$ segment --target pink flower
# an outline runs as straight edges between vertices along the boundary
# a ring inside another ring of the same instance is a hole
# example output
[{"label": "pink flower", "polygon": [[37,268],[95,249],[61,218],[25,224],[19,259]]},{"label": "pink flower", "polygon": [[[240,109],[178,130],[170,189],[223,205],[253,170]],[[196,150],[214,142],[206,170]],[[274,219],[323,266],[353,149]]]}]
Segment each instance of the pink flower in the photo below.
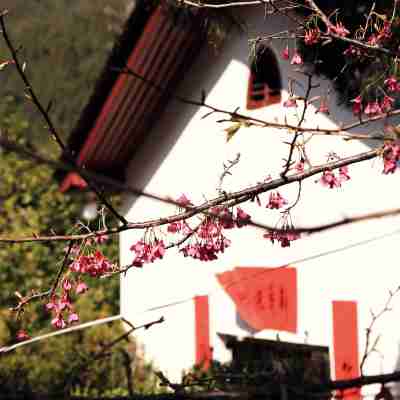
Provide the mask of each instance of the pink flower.
[{"label": "pink flower", "polygon": [[68,318],[68,322],[69,324],[79,321],[79,317],[77,313],[71,313]]},{"label": "pink flower", "polygon": [[373,34],[371,34],[368,39],[367,44],[371,46],[376,46],[378,43],[379,39],[377,35]]},{"label": "pink flower", "polygon": [[354,115],[359,115],[362,111],[362,97],[359,95],[354,99],[350,101],[354,103],[353,106],[352,110]]},{"label": "pink flower", "polygon": [[69,291],[72,289],[72,285],[70,280],[66,278],[66,279],[63,280],[63,289],[68,292]]},{"label": "pink flower", "polygon": [[358,47],[351,45],[342,53],[345,55],[357,57],[360,57],[362,54],[362,50]]},{"label": "pink flower", "polygon": [[135,252],[135,257],[132,263],[133,266],[140,267],[147,263],[153,263],[157,259],[162,259],[165,253],[165,246],[162,240],[155,239],[152,243],[146,243],[145,241],[141,240],[137,242],[131,246],[130,250]]},{"label": "pink flower", "polygon": [[50,302],[45,305],[46,310],[50,311],[51,310],[58,310],[58,307],[56,302],[56,298],[52,298]]},{"label": "pink flower", "polygon": [[290,64],[293,65],[301,65],[303,64],[303,60],[300,54],[296,51],[295,52],[291,60]]},{"label": "pink flower", "polygon": [[400,143],[397,139],[397,141],[385,144],[383,150],[383,156],[384,168],[383,173],[385,174],[394,173],[396,170],[400,161]]},{"label": "pink flower", "polygon": [[304,172],[305,163],[304,160],[301,160],[295,164],[294,167],[294,168],[297,173],[301,173]]},{"label": "pink flower", "polygon": [[165,246],[163,241],[162,240],[160,241],[156,241],[156,242],[151,249],[151,258],[155,260],[156,258],[162,259],[165,253]]},{"label": "pink flower", "polygon": [[71,300],[67,292],[63,294],[57,305],[58,309],[58,310],[62,311],[66,309],[70,309],[72,305]]},{"label": "pink flower", "polygon": [[176,233],[180,231],[181,230],[181,226],[180,222],[173,222],[168,225],[167,230],[170,233]]},{"label": "pink flower", "polygon": [[327,102],[325,97],[323,97],[320,102],[320,104],[318,108],[315,112],[316,113],[330,114]]},{"label": "pink flower", "polygon": [[283,106],[288,108],[293,107],[297,107],[297,103],[295,99],[293,97],[289,97],[283,104]]},{"label": "pink flower", "polygon": [[89,289],[85,282],[81,281],[80,280],[75,289],[76,294],[80,294],[84,293]]},{"label": "pink flower", "polygon": [[392,30],[391,22],[387,20],[385,20],[382,28],[379,32],[379,36],[378,34],[379,40],[381,40],[390,39],[392,35]]},{"label": "pink flower", "polygon": [[283,51],[282,51],[281,55],[284,60],[288,60],[289,58],[289,49],[287,45]]},{"label": "pink flower", "polygon": [[106,242],[109,238],[109,236],[105,234],[102,233],[98,235],[94,238],[95,243],[100,244],[102,244]]},{"label": "pink flower", "polygon": [[335,26],[331,25],[328,30],[329,33],[329,31],[338,35],[339,36],[343,37],[347,36],[350,33],[344,26],[341,22],[337,22]]},{"label": "pink flower", "polygon": [[320,33],[318,29],[311,29],[305,32],[305,34],[304,41],[306,45],[312,45],[318,43],[318,42],[320,38]]},{"label": "pink flower", "polygon": [[340,187],[341,185],[341,180],[337,178],[335,174],[331,171],[333,170],[327,170],[323,172],[322,176],[319,181],[322,185],[326,187],[333,188]]},{"label": "pink flower", "polygon": [[180,206],[184,207],[193,206],[192,202],[187,198],[185,194],[182,194],[176,201]]},{"label": "pink flower", "polygon": [[287,204],[288,204],[287,200],[282,197],[279,192],[271,192],[269,197],[269,201],[266,207],[266,208],[273,209],[278,209],[282,207]]},{"label": "pink flower", "polygon": [[382,111],[384,112],[388,112],[391,110],[395,99],[389,96],[385,95],[382,101],[380,106]]},{"label": "pink flower", "polygon": [[386,159],[388,160],[384,160],[384,168],[383,173],[386,174],[393,173],[396,171],[397,167],[397,161],[393,159]]},{"label": "pink flower", "polygon": [[367,103],[367,105],[364,110],[364,113],[368,116],[372,116],[383,113],[382,112],[382,111],[378,102],[379,101],[374,101],[376,102],[371,102]]},{"label": "pink flower", "polygon": [[57,314],[57,316],[56,317],[52,319],[51,323],[54,327],[58,329],[62,329],[66,327],[66,323],[61,314]]},{"label": "pink flower", "polygon": [[300,234],[296,232],[292,229],[293,230],[278,230],[266,231],[268,232],[263,235],[264,238],[269,239],[273,244],[276,241],[280,243],[281,247],[290,247],[291,242],[299,239],[300,238]]},{"label": "pink flower", "polygon": [[342,182],[349,180],[350,180],[350,177],[348,171],[348,166],[343,166],[339,168],[339,181]]},{"label": "pink flower", "polygon": [[24,330],[19,330],[16,335],[16,339],[19,341],[23,341],[27,340],[31,338],[29,334]]},{"label": "pink flower", "polygon": [[236,224],[238,228],[242,228],[240,227],[247,225],[251,220],[251,218],[249,214],[248,214],[239,207],[237,207],[236,212]]},{"label": "pink flower", "polygon": [[400,83],[398,82],[396,77],[392,76],[388,78],[384,81],[384,83],[389,91],[392,92],[399,92],[400,90]]}]

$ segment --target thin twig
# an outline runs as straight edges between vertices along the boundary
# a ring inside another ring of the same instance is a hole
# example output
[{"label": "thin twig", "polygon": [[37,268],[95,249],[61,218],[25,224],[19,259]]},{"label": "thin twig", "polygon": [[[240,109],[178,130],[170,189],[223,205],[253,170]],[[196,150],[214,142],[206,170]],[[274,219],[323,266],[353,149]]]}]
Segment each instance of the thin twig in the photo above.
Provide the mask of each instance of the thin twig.
[{"label": "thin twig", "polygon": [[360,363],[360,372],[363,377],[363,370],[365,363],[372,352],[376,350],[375,348],[379,335],[371,347],[370,343],[373,328],[375,324],[383,315],[391,310],[390,306],[393,299],[400,291],[400,286],[393,291],[390,290],[388,298],[383,308],[379,313],[375,314],[371,311],[372,318],[370,324],[366,329],[366,336],[365,347],[362,359]]}]

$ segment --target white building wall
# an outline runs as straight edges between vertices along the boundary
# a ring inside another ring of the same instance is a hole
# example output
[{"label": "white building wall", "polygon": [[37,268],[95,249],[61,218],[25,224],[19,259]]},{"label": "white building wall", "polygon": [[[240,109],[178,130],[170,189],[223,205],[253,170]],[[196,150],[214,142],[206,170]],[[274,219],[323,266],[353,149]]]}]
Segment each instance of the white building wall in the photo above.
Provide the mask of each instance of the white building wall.
[{"label": "white building wall", "polygon": [[[172,379],[179,380],[182,370],[190,368],[195,363],[194,320],[193,296],[209,294],[211,338],[215,358],[226,362],[230,356],[216,333],[227,333],[240,336],[250,336],[248,332],[238,326],[233,303],[216,280],[215,274],[241,266],[277,267],[289,264],[297,268],[299,305],[297,334],[279,332],[280,340],[332,346],[332,300],[356,300],[358,304],[360,359],[365,345],[365,330],[371,321],[370,309],[381,311],[390,291],[399,286],[398,273],[399,263],[395,255],[400,231],[398,217],[352,225],[301,239],[285,249],[262,238],[262,231],[250,227],[226,232],[233,244],[217,261],[206,263],[185,258],[174,249],[168,251],[164,260],[130,271],[121,277],[121,313],[135,325],[165,316],[166,322],[137,334],[144,346],[146,355]],[[128,183],[162,196],[176,198],[183,192],[196,204],[215,196],[223,162],[241,152],[241,161],[224,183],[224,189],[230,191],[260,182],[268,175],[278,176],[288,149],[284,142],[292,137],[278,130],[261,128],[242,128],[228,144],[223,129],[230,125],[215,122],[222,118],[220,114],[202,118],[207,111],[171,101],[128,168]],[[397,206],[399,180],[397,176],[381,176],[382,164],[379,159],[349,167],[351,180],[338,189],[328,189],[315,182],[320,177],[312,178],[303,183],[301,200],[292,213],[294,223],[299,226],[320,224],[354,215]],[[206,102],[231,111],[240,106],[243,113],[269,120],[297,122],[292,110],[275,105],[252,111],[245,110],[249,70],[247,65],[248,53],[247,37],[235,34],[217,56],[205,49],[192,69],[181,83],[179,93],[199,100],[202,88],[207,92]],[[395,298],[392,311],[384,315],[374,328],[373,335],[382,335],[378,347],[382,356],[372,355],[363,373],[370,374],[393,371],[398,359],[399,336],[397,324],[400,314],[400,306]],[[314,164],[324,162],[328,151],[335,151],[342,157],[370,149],[365,143],[328,137],[313,137],[308,150]],[[130,222],[174,214],[176,208],[147,198],[126,197],[125,216]],[[331,127],[336,126],[330,118],[345,122],[353,119],[348,111],[335,107],[336,99],[331,95],[330,106],[334,111],[331,117],[315,113],[315,108],[310,105],[305,125]],[[287,29],[288,21],[280,16],[268,21],[250,11],[242,15],[251,25],[250,31],[270,33]],[[261,208],[251,203],[242,206],[252,216],[253,220],[274,226],[279,218],[279,211],[264,209],[269,194],[263,194]],[[134,257],[128,247],[141,238],[142,232],[128,231],[121,234],[121,265],[129,264]],[[287,85],[288,77],[303,78],[286,61],[280,60],[283,84]],[[297,183],[278,190],[292,203],[297,196]],[[278,332],[266,330],[253,335],[262,338],[275,338]],[[273,42],[278,55],[287,43]],[[322,89],[330,84],[321,80]],[[286,86],[282,100],[288,96]]]}]

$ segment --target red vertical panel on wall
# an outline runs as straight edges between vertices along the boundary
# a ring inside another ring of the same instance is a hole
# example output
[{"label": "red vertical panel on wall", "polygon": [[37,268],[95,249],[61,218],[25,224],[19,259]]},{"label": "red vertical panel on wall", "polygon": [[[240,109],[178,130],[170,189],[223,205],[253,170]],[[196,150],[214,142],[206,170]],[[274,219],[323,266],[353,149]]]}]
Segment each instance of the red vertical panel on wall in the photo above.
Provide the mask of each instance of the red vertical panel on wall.
[{"label": "red vertical panel on wall", "polygon": [[[333,343],[335,366],[335,376],[338,380],[355,378],[359,376],[358,336],[357,309],[357,303],[354,301],[333,301]],[[341,393],[346,400],[356,400],[361,398],[360,391],[358,388],[345,390]]]},{"label": "red vertical panel on wall", "polygon": [[204,369],[208,369],[212,357],[211,353],[210,340],[209,313],[209,305],[208,296],[197,296],[194,298],[195,312],[195,337],[196,365],[201,365]]}]

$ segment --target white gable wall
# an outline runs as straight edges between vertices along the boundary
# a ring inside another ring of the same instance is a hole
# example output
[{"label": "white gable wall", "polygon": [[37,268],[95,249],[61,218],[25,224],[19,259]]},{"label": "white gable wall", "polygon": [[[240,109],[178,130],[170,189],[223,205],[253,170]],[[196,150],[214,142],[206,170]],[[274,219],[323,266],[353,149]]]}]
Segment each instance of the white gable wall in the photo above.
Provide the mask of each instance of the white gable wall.
[{"label": "white gable wall", "polygon": [[[195,362],[194,296],[209,294],[211,343],[214,349],[214,357],[222,361],[229,361],[229,353],[216,333],[227,333],[240,336],[250,336],[249,332],[237,325],[235,305],[216,280],[215,274],[241,266],[275,267],[289,264],[297,268],[298,292],[298,334],[279,332],[280,339],[295,342],[332,346],[332,300],[354,300],[358,302],[359,345],[362,356],[366,328],[371,320],[369,308],[380,312],[390,290],[398,285],[398,262],[394,255],[400,232],[397,217],[355,225],[304,238],[283,249],[262,238],[263,231],[247,228],[225,232],[233,244],[217,261],[206,263],[185,258],[175,249],[169,250],[164,259],[141,269],[131,269],[121,280],[121,313],[135,325],[165,316],[165,323],[137,334],[144,346],[146,356],[172,378],[178,380],[182,370],[190,368]],[[228,144],[222,129],[230,125],[215,123],[222,115],[214,115],[201,119],[207,110],[171,101],[128,168],[128,183],[165,197],[177,198],[184,192],[196,205],[215,196],[223,162],[241,152],[241,161],[224,183],[225,191],[235,190],[261,181],[268,175],[276,176],[281,170],[282,158],[287,156],[287,146],[282,142],[291,138],[275,129],[242,128]],[[294,223],[300,226],[324,223],[353,215],[396,206],[397,176],[381,176],[382,164],[378,160],[350,167],[351,180],[338,189],[325,189],[312,178],[304,183],[300,202],[292,211]],[[233,110],[239,106],[243,113],[270,120],[297,122],[292,111],[275,104],[252,112],[245,110],[249,70],[247,64],[248,49],[246,37],[235,34],[217,57],[205,49],[179,87],[179,93],[193,99],[200,99],[201,88],[207,91],[207,102],[223,109]],[[364,372],[369,374],[392,371],[397,361],[399,338],[395,322],[400,316],[400,305],[394,304],[392,312],[385,314],[373,332],[382,335],[378,348],[385,357],[371,357]],[[342,157],[370,149],[364,144],[356,141],[346,142],[336,138],[316,137],[311,140],[309,153],[314,163],[324,162],[327,152],[335,151]],[[132,222],[174,214],[176,208],[144,197],[137,198],[127,197],[125,203],[125,216]],[[241,15],[252,25],[251,31],[270,33],[287,29],[288,21],[281,16],[266,21],[253,10]],[[280,212],[264,209],[269,197],[265,194],[261,196],[263,208],[249,203],[242,206],[256,221],[275,226]],[[142,232],[128,231],[121,234],[121,265],[129,264],[134,257],[128,247],[141,238]],[[307,126],[335,126],[328,117],[314,112],[311,106],[307,116]],[[286,61],[280,60],[283,85],[287,85],[288,77],[302,78]],[[279,190],[292,203],[297,197],[297,184]],[[343,121],[349,121],[353,118],[348,111],[336,108],[333,114]],[[277,331],[264,330],[253,335],[262,338],[276,338]],[[278,55],[286,43],[273,42]],[[331,109],[335,104],[335,98],[330,98]],[[321,81],[322,87],[327,87],[327,81]],[[282,99],[287,98],[287,88]]]}]

